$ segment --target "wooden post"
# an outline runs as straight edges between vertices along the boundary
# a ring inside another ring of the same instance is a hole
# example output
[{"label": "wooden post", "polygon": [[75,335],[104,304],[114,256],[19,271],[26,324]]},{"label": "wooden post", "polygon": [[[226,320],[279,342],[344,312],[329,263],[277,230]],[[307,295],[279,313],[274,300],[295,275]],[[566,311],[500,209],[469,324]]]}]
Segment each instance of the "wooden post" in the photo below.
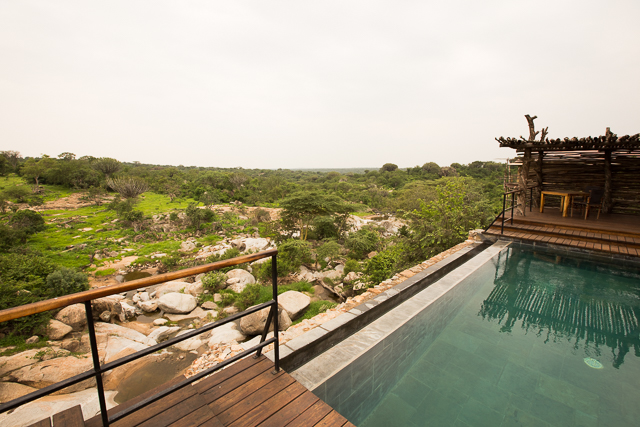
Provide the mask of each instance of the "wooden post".
[{"label": "wooden post", "polygon": [[542,187],[543,181],[543,175],[542,171],[544,152],[542,151],[538,151],[538,155],[537,162],[535,170],[536,180],[537,187],[534,192],[534,200],[537,204],[540,198],[540,194],[543,189]]},{"label": "wooden post", "polygon": [[525,216],[526,209],[527,191],[527,184],[531,159],[531,148],[525,148],[521,166],[518,171],[518,187],[519,191],[517,194],[517,214],[521,216]]},{"label": "wooden post", "polygon": [[603,211],[606,215],[607,214],[611,213],[612,207],[612,177],[611,168],[612,158],[612,154],[611,150],[605,150],[605,158],[604,169],[605,181],[604,188]]}]

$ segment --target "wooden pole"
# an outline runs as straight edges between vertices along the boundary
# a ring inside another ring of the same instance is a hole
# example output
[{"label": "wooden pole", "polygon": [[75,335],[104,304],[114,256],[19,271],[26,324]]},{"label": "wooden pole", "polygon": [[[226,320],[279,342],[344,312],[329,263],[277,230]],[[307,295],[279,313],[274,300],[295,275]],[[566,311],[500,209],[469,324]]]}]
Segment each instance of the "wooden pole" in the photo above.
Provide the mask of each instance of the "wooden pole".
[{"label": "wooden pole", "polygon": [[526,207],[527,191],[526,192],[530,165],[531,161],[531,148],[525,148],[524,152],[524,156],[522,161],[522,165],[518,171],[518,187],[519,191],[517,195],[517,213],[521,216],[525,216]]},{"label": "wooden pole", "polygon": [[534,192],[534,200],[537,202],[540,198],[540,194],[543,189],[542,187],[543,181],[543,172],[542,172],[544,152],[542,151],[538,151],[538,156],[535,169],[536,181],[537,187]]},{"label": "wooden pole", "polygon": [[605,160],[604,167],[605,182],[604,189],[603,212],[607,214],[611,213],[612,207],[612,177],[611,168],[612,158],[612,154],[611,150],[605,150],[605,154],[604,159]]}]

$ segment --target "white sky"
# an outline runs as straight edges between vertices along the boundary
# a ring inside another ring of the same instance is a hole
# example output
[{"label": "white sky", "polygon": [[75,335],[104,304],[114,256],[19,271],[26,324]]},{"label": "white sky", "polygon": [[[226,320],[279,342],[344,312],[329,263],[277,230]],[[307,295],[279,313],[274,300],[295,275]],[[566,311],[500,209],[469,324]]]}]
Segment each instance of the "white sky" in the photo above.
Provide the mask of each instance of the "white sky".
[{"label": "white sky", "polygon": [[322,1],[49,1],[0,0],[0,150],[19,150],[25,157],[65,152],[157,164],[258,168],[379,167],[389,161],[405,168],[431,161],[444,165],[514,156],[514,150],[499,149],[494,137],[528,135],[524,114],[538,115],[537,127],[549,126],[550,137],[601,135],[609,125],[617,135],[640,133],[640,0],[578,0]]}]

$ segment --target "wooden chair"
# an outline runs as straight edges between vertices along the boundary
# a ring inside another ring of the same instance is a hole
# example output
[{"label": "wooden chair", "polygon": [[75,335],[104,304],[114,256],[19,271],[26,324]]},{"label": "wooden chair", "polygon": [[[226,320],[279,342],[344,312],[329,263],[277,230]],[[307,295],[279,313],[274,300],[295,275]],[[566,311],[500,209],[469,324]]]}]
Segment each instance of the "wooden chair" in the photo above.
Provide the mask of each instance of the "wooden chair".
[{"label": "wooden chair", "polygon": [[604,189],[600,187],[588,187],[584,190],[590,193],[590,195],[586,197],[586,200],[578,201],[574,201],[573,205],[585,209],[585,221],[587,218],[589,213],[589,209],[597,207],[598,209],[597,219],[599,219],[600,212],[602,207],[604,191]]}]

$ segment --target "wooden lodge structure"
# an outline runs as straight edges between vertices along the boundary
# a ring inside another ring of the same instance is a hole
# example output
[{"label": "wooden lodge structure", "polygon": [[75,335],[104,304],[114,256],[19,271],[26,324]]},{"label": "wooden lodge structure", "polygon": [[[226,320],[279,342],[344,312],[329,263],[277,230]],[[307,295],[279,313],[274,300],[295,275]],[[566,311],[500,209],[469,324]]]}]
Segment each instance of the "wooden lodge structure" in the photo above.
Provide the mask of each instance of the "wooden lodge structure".
[{"label": "wooden lodge structure", "polygon": [[[508,163],[518,166],[517,182],[505,183],[505,194],[511,190],[514,200],[513,218],[509,213],[509,209],[505,209],[501,219],[508,217],[509,224],[496,225],[500,217],[486,230],[488,235],[500,235],[525,240],[600,250],[627,255],[640,256],[640,134],[617,136],[607,127],[604,135],[592,137],[552,139],[548,138],[548,127],[536,132],[534,125],[535,116],[525,115],[529,128],[529,137],[509,138],[496,138],[501,147],[514,148],[519,156]],[[561,197],[545,197],[543,214],[540,208],[542,192],[572,192],[585,191],[587,187],[603,189],[601,208],[602,215],[590,214],[585,221],[585,213],[574,215],[570,204],[571,217],[562,216],[560,212],[546,207],[561,207]]]}]

